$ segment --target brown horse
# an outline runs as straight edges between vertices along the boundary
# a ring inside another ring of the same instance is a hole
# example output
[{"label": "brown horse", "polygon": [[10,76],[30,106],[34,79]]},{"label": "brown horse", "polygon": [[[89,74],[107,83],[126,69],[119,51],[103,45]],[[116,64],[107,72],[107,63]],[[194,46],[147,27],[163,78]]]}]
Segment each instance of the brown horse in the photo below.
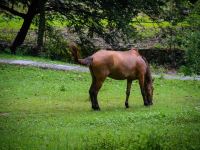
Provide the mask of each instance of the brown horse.
[{"label": "brown horse", "polygon": [[144,104],[145,106],[152,105],[153,90],[151,73],[150,70],[148,63],[145,58],[144,58],[138,53],[137,49],[132,49],[128,51],[122,51],[100,50],[92,55],[84,59],[80,59],[80,57],[78,49],[75,45],[71,45],[70,47],[72,51],[75,61],[82,65],[89,66],[90,71],[92,78],[92,83],[89,92],[93,110],[100,110],[100,108],[98,104],[97,96],[99,91],[102,86],[103,82],[105,81],[106,77],[109,77],[118,80],[123,80],[127,79],[127,83],[126,96],[125,105],[127,109],[129,107],[128,102],[131,86],[133,80],[139,80],[140,90],[141,88],[141,93],[143,97]]}]

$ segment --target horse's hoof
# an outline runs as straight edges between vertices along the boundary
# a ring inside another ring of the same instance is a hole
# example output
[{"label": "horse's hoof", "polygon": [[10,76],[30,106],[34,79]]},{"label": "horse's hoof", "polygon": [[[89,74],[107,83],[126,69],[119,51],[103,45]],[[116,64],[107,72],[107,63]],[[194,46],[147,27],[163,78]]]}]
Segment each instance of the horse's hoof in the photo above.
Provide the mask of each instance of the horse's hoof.
[{"label": "horse's hoof", "polygon": [[98,107],[92,107],[94,111],[100,111],[100,108]]},{"label": "horse's hoof", "polygon": [[148,105],[153,105],[153,102],[152,101],[148,101]]},{"label": "horse's hoof", "polygon": [[125,103],[125,107],[128,108],[129,108],[129,107],[128,103]]}]

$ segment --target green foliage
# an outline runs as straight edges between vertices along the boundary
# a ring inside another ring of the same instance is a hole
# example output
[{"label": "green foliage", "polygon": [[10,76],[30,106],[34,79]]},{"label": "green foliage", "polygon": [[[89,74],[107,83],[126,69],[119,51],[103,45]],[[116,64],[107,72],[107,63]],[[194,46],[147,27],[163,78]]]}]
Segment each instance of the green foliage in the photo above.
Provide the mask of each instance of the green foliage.
[{"label": "green foliage", "polygon": [[156,74],[163,74],[167,72],[165,68],[161,66],[159,66],[156,64],[151,64],[150,67],[152,72],[154,72]]},{"label": "green foliage", "polygon": [[[73,1],[67,0],[62,1],[50,0],[45,4],[46,12],[46,21],[50,27],[54,27],[56,31],[47,31],[45,47],[42,55],[49,58],[63,60],[70,60],[70,53],[66,47],[67,43],[58,32],[58,28],[69,27],[71,32],[77,32],[82,50],[83,56],[91,55],[96,49],[91,41],[92,38],[97,37],[101,37],[114,48],[121,48],[120,45],[126,46],[130,39],[132,42],[133,40],[138,41],[150,38],[155,38],[156,42],[159,41],[154,47],[163,48],[182,48],[185,41],[184,37],[196,27],[198,31],[199,21],[199,1],[194,1],[194,6],[191,1],[183,0],[172,0],[168,1],[162,0],[158,0],[153,2],[149,0],[131,0],[126,2],[110,0],[112,1],[105,0],[97,1],[87,1],[77,0]],[[2,39],[11,43],[16,35],[17,31],[16,30],[20,28],[23,20],[18,17],[13,17],[8,24],[4,23],[10,18],[3,15],[0,19],[0,30],[2,27],[2,34],[0,34],[0,40]],[[12,7],[20,13],[22,9],[24,14],[32,1],[19,0],[15,1],[11,0],[7,1],[3,0],[3,5],[8,6],[14,6]],[[27,39],[33,40],[29,43],[35,44],[34,38],[37,36],[35,32],[33,36],[28,36]],[[32,25],[31,29],[35,29],[38,23],[37,14],[34,20],[35,26]],[[11,28],[15,30],[15,34],[6,32],[9,32],[6,28]],[[187,29],[191,27],[191,30]]]},{"label": "green foliage", "polygon": [[67,47],[68,44],[65,38],[64,38],[59,30],[54,30],[54,29],[50,27],[47,29],[46,36],[46,40],[44,46],[43,54],[42,55],[48,58],[51,58],[52,60],[56,59],[56,60],[69,61],[71,60],[70,51]]},{"label": "green foliage", "polygon": [[21,18],[17,17],[12,17],[14,16],[10,17],[3,13],[1,14],[0,15],[0,27],[1,31],[3,29],[12,30],[16,30],[20,29],[21,24],[22,26],[22,22],[23,20]]},{"label": "green foliage", "polygon": [[160,27],[164,28],[168,26],[169,23],[167,22],[157,22],[153,20],[148,16],[146,14],[140,13],[136,16],[136,17],[132,19],[131,26],[134,26],[132,27],[136,28],[137,32],[137,36],[134,38],[139,39],[141,39],[152,38],[159,34],[160,32],[160,28],[158,27]]},{"label": "green foliage", "polygon": [[[113,0],[109,1],[105,0],[98,1],[94,1],[86,0],[88,1],[78,0],[73,1],[69,0],[60,1],[52,0],[43,0],[45,4],[47,2],[45,6],[46,12],[48,13],[47,16],[53,16],[46,19],[53,18],[57,18],[67,20],[68,24],[77,34],[80,38],[80,42],[88,40],[88,38],[92,38],[96,35],[103,38],[104,40],[114,48],[120,47],[120,43],[127,43],[129,39],[135,36],[135,29],[130,25],[132,18],[140,12],[144,12],[146,14],[154,16],[158,15],[162,5],[166,5],[163,0],[158,0],[155,2],[148,0],[132,0],[124,2],[122,1],[117,1]],[[19,13],[22,11],[19,11],[22,6],[26,10],[32,8],[39,9],[40,4],[38,0],[27,0],[29,1],[21,0],[14,1],[12,0],[3,0],[3,2],[0,6],[5,12],[9,12],[15,15],[22,17],[27,14],[23,12],[25,14]],[[18,42],[20,45],[25,39],[19,39],[23,41]],[[35,15],[37,15],[39,11],[35,11]],[[84,45],[84,42],[80,44]],[[86,38],[85,40],[81,39]]]},{"label": "green foliage", "polygon": [[200,74],[200,37],[200,33],[199,29],[200,25],[200,1],[197,1],[195,4],[193,9],[189,16],[186,19],[186,20],[190,26],[190,28],[193,30],[186,30],[185,34],[186,35],[182,37],[183,45],[183,46],[186,50],[186,66],[182,68],[184,70],[185,74]]},{"label": "green foliage", "polygon": [[[12,43],[14,38],[16,37],[17,33],[21,26],[23,22],[23,19],[19,18],[21,17],[13,16],[9,16],[4,13],[3,13],[1,14],[0,15],[0,32],[1,32],[0,36],[0,40],[8,43]],[[35,39],[34,38],[33,33],[36,28],[36,25],[32,24],[31,24],[29,32],[24,43],[32,43],[30,44],[34,43]]]},{"label": "green foliage", "polygon": [[[15,33],[16,28],[18,30],[20,27],[22,23],[22,22],[19,17],[13,17],[11,18],[2,13],[1,15],[0,13],[0,32],[1,32],[0,36],[0,40],[8,42],[12,42],[12,41],[15,37],[16,36]],[[14,34],[13,32],[14,30]]]},{"label": "green foliage", "polygon": [[154,82],[154,106],[144,108],[138,82],[134,82],[130,97],[130,108],[125,110],[124,105],[126,82],[107,79],[104,84],[99,94],[99,101],[102,109],[99,113],[91,110],[90,102],[88,99],[88,90],[91,82],[90,73],[82,73],[46,70],[35,68],[5,65],[0,64],[0,136],[0,145],[1,149],[61,149],[119,149],[124,150],[159,149],[200,149],[200,112],[199,99],[200,81],[194,81],[164,80],[156,79]]},{"label": "green foliage", "polygon": [[183,74],[184,75],[193,75],[192,70],[188,67],[184,65],[182,66],[178,69],[178,72]]},{"label": "green foliage", "polygon": [[186,68],[187,66],[187,72],[184,73],[186,73],[193,74],[191,73],[200,74],[200,58],[199,60],[200,56],[200,32],[198,31],[194,32],[192,32],[188,37],[187,42],[186,40],[185,46],[187,51],[186,52],[186,64],[187,62]]}]

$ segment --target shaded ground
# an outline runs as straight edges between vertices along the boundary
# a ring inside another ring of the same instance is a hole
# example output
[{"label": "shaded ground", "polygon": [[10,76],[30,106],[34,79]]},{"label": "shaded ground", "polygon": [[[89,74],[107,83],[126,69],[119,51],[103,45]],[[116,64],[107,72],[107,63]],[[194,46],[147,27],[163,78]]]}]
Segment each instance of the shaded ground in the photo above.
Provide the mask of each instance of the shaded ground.
[{"label": "shaded ground", "polygon": [[[65,71],[70,70],[68,71],[73,71],[88,72],[89,70],[88,68],[80,66],[70,65],[53,64],[41,62],[34,61],[28,60],[18,60],[4,59],[0,59],[0,63],[9,64],[17,65],[28,66],[32,66],[46,69],[61,70]],[[160,75],[158,74],[154,74],[153,76],[158,78],[161,77],[166,79],[170,79],[187,80],[200,80],[200,76],[193,76],[195,77],[187,76],[181,76],[169,74]]]}]

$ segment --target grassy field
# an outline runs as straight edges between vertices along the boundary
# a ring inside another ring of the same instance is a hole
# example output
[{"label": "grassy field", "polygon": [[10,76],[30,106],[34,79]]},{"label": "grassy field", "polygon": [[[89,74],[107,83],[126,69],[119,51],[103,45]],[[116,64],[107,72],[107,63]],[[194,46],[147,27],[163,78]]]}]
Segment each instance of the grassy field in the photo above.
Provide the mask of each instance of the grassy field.
[{"label": "grassy field", "polygon": [[99,95],[99,100],[101,111],[97,112],[91,110],[91,106],[89,100],[88,91],[91,81],[89,73],[70,72],[46,70],[28,67],[13,66],[0,64],[0,149],[73,149],[168,149],[200,149],[200,81],[184,81],[156,79],[155,82],[154,105],[151,107],[144,107],[140,93],[138,83],[134,81],[130,99],[130,108],[125,110],[124,106],[125,92],[126,82],[107,79]]}]

